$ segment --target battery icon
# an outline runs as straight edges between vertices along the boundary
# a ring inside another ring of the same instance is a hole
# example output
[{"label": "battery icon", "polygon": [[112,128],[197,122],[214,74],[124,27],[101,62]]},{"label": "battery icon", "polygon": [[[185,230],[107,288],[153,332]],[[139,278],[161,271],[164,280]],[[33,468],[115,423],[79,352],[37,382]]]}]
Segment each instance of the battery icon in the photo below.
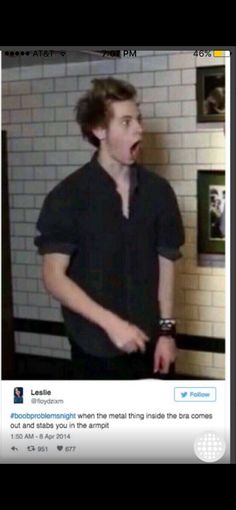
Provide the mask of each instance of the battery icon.
[{"label": "battery icon", "polygon": [[228,50],[213,50],[213,56],[216,57],[229,57],[231,56],[231,52]]}]

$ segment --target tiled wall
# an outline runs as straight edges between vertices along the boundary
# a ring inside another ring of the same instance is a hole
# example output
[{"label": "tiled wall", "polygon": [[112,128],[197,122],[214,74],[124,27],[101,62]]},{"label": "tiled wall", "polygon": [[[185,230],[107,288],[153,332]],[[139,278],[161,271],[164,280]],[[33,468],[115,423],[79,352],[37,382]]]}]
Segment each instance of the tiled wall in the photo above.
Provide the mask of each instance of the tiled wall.
[{"label": "tiled wall", "polygon": [[[186,243],[183,249],[183,257],[178,263],[176,298],[176,313],[178,320],[178,331],[185,334],[225,338],[224,317],[224,289],[225,281],[223,268],[199,267],[197,263],[196,228],[197,220],[196,178],[198,169],[224,169],[224,136],[222,123],[198,124],[196,120],[196,67],[225,64],[222,59],[193,57],[192,52],[156,51],[137,51],[137,57],[67,64],[41,65],[3,70],[3,116],[3,129],[7,129],[8,145],[11,236],[11,250],[15,317],[54,321],[61,321],[59,304],[45,293],[40,277],[41,258],[36,252],[33,242],[36,221],[45,195],[63,178],[85,163],[92,156],[93,148],[83,140],[74,119],[74,107],[77,100],[90,87],[91,78],[110,75],[129,81],[137,87],[144,121],[145,139],[142,160],[145,165],[169,180],[177,195],[184,222],[186,234]],[[224,355],[218,354],[181,350],[177,366],[178,371],[196,375],[222,378],[224,374]],[[64,357],[70,356],[67,339],[37,334],[16,333],[17,352]]]}]

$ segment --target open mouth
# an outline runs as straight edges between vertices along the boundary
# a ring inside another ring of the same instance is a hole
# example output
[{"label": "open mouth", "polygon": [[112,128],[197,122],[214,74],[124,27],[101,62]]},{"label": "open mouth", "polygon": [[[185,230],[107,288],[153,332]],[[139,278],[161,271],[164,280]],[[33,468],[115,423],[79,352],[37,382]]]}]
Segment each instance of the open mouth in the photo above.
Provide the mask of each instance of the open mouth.
[{"label": "open mouth", "polygon": [[141,144],[141,140],[139,140],[137,141],[133,144],[132,145],[130,149],[130,151],[132,158],[138,157],[137,156],[140,149]]}]

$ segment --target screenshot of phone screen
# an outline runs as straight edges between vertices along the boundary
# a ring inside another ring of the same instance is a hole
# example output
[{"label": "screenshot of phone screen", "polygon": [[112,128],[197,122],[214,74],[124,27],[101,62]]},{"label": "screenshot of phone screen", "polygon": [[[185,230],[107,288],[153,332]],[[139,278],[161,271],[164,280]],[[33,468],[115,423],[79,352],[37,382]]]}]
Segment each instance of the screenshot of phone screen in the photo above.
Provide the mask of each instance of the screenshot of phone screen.
[{"label": "screenshot of phone screen", "polygon": [[235,96],[235,47],[158,47],[154,48],[74,47],[9,47],[1,49],[1,82],[2,252],[1,421],[0,461],[7,464],[30,463],[138,463],[228,464],[235,462],[232,410],[235,350],[232,340],[234,333],[233,303],[235,290],[231,287],[234,273],[234,207],[232,193],[235,183]]}]

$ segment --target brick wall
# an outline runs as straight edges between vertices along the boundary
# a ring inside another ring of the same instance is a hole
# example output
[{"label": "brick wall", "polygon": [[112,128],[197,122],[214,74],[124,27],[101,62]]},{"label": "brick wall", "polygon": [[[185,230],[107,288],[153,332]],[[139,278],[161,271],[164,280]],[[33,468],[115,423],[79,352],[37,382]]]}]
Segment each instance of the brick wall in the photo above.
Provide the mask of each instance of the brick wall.
[{"label": "brick wall", "polygon": [[[225,299],[224,292],[225,281],[223,268],[199,267],[197,263],[196,227],[197,221],[196,177],[198,169],[219,170],[224,169],[224,136],[222,123],[198,124],[196,120],[196,66],[219,65],[224,63],[223,59],[193,57],[192,52],[158,51],[138,51],[135,58],[120,59],[49,65],[45,64],[28,67],[5,69],[2,74],[3,111],[2,115],[3,129],[7,130],[8,148],[11,236],[11,252],[13,281],[14,317],[56,321],[62,321],[58,303],[46,294],[40,278],[41,259],[36,252],[33,242],[36,221],[45,195],[63,178],[84,164],[92,156],[93,148],[83,140],[75,123],[73,110],[77,99],[90,87],[91,78],[110,75],[129,81],[137,87],[144,121],[145,137],[142,160],[147,167],[167,178],[175,190],[183,217],[186,234],[186,244],[183,249],[183,257],[178,263],[176,297],[176,313],[178,320],[178,333],[211,337],[225,337],[224,312]],[[224,354],[181,350],[177,366],[178,371],[195,375],[221,378],[224,374]],[[15,336],[17,352],[69,358],[70,354],[67,340],[60,337],[17,332]]]}]

